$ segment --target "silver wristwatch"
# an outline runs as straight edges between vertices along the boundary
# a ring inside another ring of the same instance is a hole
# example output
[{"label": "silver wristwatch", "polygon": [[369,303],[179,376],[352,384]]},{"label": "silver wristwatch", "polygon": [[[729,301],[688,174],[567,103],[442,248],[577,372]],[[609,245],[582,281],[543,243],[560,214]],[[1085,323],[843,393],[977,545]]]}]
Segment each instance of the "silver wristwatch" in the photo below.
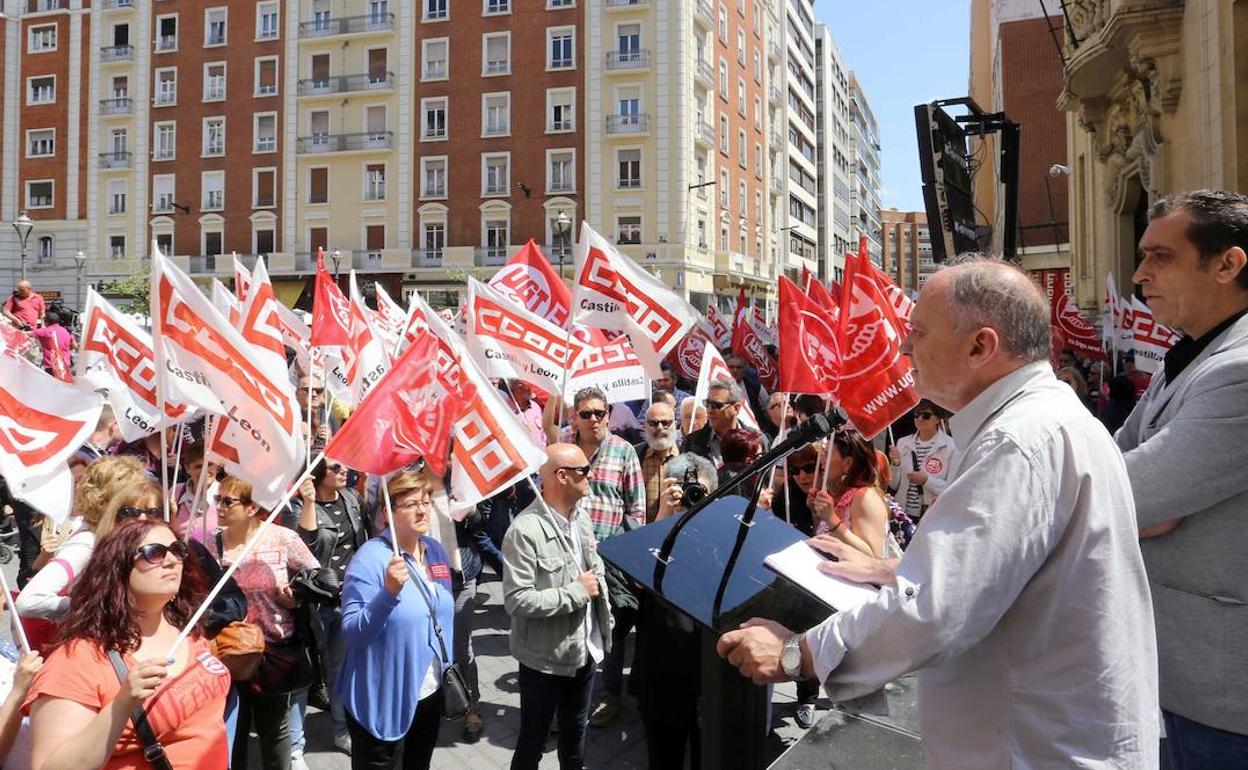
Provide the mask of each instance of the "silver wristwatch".
[{"label": "silver wristwatch", "polygon": [[780,657],[781,666],[785,674],[790,680],[799,681],[803,679],[802,670],[802,655],[800,646],[801,634],[793,634],[784,643]]}]

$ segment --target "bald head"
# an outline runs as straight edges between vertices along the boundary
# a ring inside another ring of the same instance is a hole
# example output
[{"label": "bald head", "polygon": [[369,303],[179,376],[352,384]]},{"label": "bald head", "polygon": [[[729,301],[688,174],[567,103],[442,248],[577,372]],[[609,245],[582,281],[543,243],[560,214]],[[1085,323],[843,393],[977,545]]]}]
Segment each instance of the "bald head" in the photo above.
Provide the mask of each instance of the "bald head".
[{"label": "bald head", "polygon": [[947,304],[956,335],[966,335],[983,328],[993,328],[1000,341],[1001,352],[1007,356],[1028,361],[1046,360],[1049,356],[1051,343],[1049,304],[1039,286],[1017,266],[1012,263],[978,254],[969,254],[958,257],[929,280],[923,291],[923,298],[934,300],[938,297]]},{"label": "bald head", "polygon": [[32,292],[32,286],[30,282],[26,280],[20,280],[16,286],[16,288],[21,296],[24,297],[29,296]]},{"label": "bald head", "polygon": [[539,470],[542,486],[542,498],[560,514],[567,516],[578,501],[589,492],[588,458],[577,445],[565,443],[556,443],[547,446],[547,460]]}]

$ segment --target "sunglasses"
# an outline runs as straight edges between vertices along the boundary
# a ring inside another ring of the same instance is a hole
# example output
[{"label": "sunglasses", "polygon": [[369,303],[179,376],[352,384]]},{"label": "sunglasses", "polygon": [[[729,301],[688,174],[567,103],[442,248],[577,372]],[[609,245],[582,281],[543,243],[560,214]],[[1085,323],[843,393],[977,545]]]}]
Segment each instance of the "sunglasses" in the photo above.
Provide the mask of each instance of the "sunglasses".
[{"label": "sunglasses", "polygon": [[159,565],[164,562],[168,554],[172,554],[180,561],[185,561],[188,554],[188,547],[183,541],[175,541],[168,545],[157,543],[149,543],[138,548],[136,552],[135,557],[143,560],[151,565]]},{"label": "sunglasses", "polygon": [[591,464],[586,464],[579,466],[560,466],[557,470],[573,471],[583,476],[587,476],[590,472],[591,468]]},{"label": "sunglasses", "polygon": [[933,412],[916,412],[914,415],[915,419],[931,419],[935,416]]},{"label": "sunglasses", "polygon": [[215,504],[218,509],[227,509],[236,504],[242,504],[248,502],[239,498],[231,497],[222,495],[218,495],[214,499]]},{"label": "sunglasses", "polygon": [[146,507],[124,506],[117,510],[116,515],[118,518],[137,519],[144,515],[148,518],[163,518],[164,513],[162,508],[158,507]]},{"label": "sunglasses", "polygon": [[[317,387],[318,388],[311,388],[311,393],[315,395],[322,395],[325,389]],[[307,392],[310,390],[305,387],[301,387],[296,389],[300,392]]]},{"label": "sunglasses", "polygon": [[813,464],[797,465],[792,466],[792,470],[795,475],[800,474],[813,474],[817,468],[817,464],[811,463]]},{"label": "sunglasses", "polygon": [[670,419],[656,419],[652,420],[647,420],[647,426],[654,428],[669,428],[674,424],[674,420]]},{"label": "sunglasses", "polygon": [[336,464],[328,465],[326,469],[328,473],[335,473],[335,474],[348,472],[348,467]]},{"label": "sunglasses", "polygon": [[736,402],[721,402],[707,399],[703,402],[707,408],[713,411],[719,411],[728,407],[736,405]]},{"label": "sunglasses", "polygon": [[586,409],[578,411],[578,417],[584,420],[596,419],[600,420],[606,417],[607,413],[607,410]]}]

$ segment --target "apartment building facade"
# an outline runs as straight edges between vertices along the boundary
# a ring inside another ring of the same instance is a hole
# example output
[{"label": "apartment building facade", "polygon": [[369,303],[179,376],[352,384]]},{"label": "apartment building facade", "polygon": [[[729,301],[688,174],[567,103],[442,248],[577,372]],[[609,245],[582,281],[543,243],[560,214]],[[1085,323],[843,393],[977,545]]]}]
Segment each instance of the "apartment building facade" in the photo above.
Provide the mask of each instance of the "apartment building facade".
[{"label": "apartment building facade", "polygon": [[856,247],[850,202],[851,181],[850,106],[850,74],[828,26],[821,23],[815,25],[817,150],[817,242],[821,280],[839,279],[843,271],[845,254]]},{"label": "apartment building facade", "polygon": [[925,212],[902,212],[893,207],[880,211],[882,226],[882,269],[907,293],[918,292],[937,268],[932,256],[930,236]]},{"label": "apartment building facade", "polygon": [[878,124],[864,90],[855,75],[851,72],[849,80],[851,127],[851,167],[853,174],[851,178],[851,221],[857,233],[866,236],[870,255],[874,263],[880,266],[882,259],[882,224],[880,218],[880,150]]}]

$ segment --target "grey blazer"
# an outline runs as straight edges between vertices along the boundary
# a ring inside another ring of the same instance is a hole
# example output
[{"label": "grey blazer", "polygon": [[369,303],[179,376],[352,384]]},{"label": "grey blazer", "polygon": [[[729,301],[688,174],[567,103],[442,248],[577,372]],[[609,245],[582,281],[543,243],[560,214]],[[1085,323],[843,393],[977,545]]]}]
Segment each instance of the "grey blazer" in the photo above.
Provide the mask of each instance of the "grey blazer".
[{"label": "grey blazer", "polygon": [[1134,495],[1139,526],[1144,527],[1173,518],[1182,518],[1177,530],[1142,541],[1141,548],[1153,597],[1158,646],[1161,707],[1203,724],[1248,735],[1248,584],[1244,568],[1248,563],[1248,404],[1248,315],[1221,334],[1171,384],[1165,381],[1164,370],[1156,372],[1146,392],[1115,437],[1125,459]]}]

